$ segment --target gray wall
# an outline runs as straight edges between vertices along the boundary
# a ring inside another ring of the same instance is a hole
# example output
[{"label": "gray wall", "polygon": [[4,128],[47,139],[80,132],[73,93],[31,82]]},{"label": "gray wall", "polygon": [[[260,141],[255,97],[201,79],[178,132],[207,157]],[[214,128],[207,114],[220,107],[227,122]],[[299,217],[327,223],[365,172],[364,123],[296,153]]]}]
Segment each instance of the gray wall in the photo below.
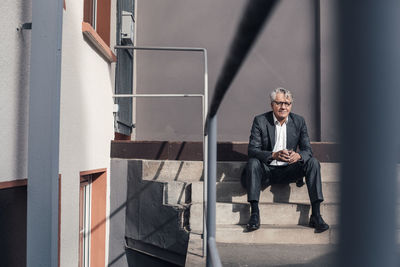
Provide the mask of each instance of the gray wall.
[{"label": "gray wall", "polygon": [[321,19],[321,77],[321,117],[322,139],[324,141],[337,141],[339,137],[339,132],[337,124],[337,103],[338,101],[336,92],[338,91],[337,55],[337,27],[335,11],[336,9],[336,4],[335,0],[321,0],[321,11],[320,15]]},{"label": "gray wall", "polygon": [[[317,64],[320,60],[318,50],[320,43],[316,20],[317,0],[282,0],[277,6],[255,46],[232,85],[221,107],[219,114],[219,141],[247,141],[253,117],[270,109],[267,93],[274,88],[280,86],[286,87],[294,93],[295,101],[292,111],[304,116],[308,124],[309,133],[312,140],[332,141],[335,134],[324,129],[331,129],[330,121],[321,128],[321,118],[330,113],[320,113],[321,100],[324,105],[330,98],[329,94],[320,89],[320,82],[329,83],[328,78],[319,73],[319,67],[329,68],[330,59],[324,59],[326,64]],[[168,46],[190,46],[207,48],[209,57],[209,77],[210,99],[218,76],[246,1],[242,0],[171,0],[167,1],[151,0],[137,0],[137,45]],[[181,52],[137,52],[137,93],[201,93],[203,88],[202,73],[203,64],[201,54]],[[136,109],[136,140],[201,140],[201,104],[199,99],[186,99],[138,99]],[[323,52],[328,55],[330,46]]]},{"label": "gray wall", "polygon": [[0,6],[1,13],[0,20],[0,35],[3,39],[0,43],[0,120],[1,124],[0,137],[0,182],[13,180],[27,178],[27,167],[26,163],[27,155],[27,146],[29,83],[30,48],[31,30],[17,31],[18,26],[26,22],[31,22],[31,1],[11,0],[2,0]]},{"label": "gray wall", "polygon": [[118,267],[123,267],[128,266],[125,245],[125,234],[126,214],[127,192],[128,163],[126,160],[116,159],[111,159],[111,174],[112,178],[110,181],[110,217],[108,262],[107,266]]}]

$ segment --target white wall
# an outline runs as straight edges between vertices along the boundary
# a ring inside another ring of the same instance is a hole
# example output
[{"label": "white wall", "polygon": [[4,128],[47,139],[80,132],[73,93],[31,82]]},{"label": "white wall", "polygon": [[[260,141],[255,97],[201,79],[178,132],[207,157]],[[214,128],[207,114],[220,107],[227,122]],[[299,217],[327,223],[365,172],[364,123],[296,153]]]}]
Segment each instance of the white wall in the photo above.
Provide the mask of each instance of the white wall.
[{"label": "white wall", "polygon": [[107,168],[108,180],[109,182],[110,160],[110,142],[113,138],[113,115],[112,110],[113,102],[112,98],[113,88],[113,66],[106,62],[82,35],[81,25],[83,18],[83,1],[67,1],[64,13],[62,59],[61,100],[60,143],[60,172],[62,176],[61,257],[61,267],[78,266],[79,232],[79,171]]},{"label": "white wall", "polygon": [[29,71],[30,43],[31,31],[27,30],[20,32],[16,30],[19,25],[26,22],[31,22],[31,2],[19,0],[2,0],[0,6],[1,13],[0,20],[0,35],[2,40],[0,43],[0,122],[1,126],[0,135],[0,182],[13,180],[27,178],[27,166],[26,162],[27,156],[28,105],[29,97],[28,91],[29,87]]},{"label": "white wall", "polygon": [[[60,129],[60,172],[62,176],[61,227],[61,266],[69,267],[78,265],[79,231],[79,172],[101,168],[107,168],[108,182],[110,171],[110,142],[113,138],[114,129],[112,108],[113,104],[112,94],[114,82],[113,78],[114,66],[105,61],[89,42],[85,40],[82,34],[81,25],[83,18],[83,1],[67,1],[64,13],[63,30]],[[31,22],[31,1],[13,0],[2,0],[0,6],[1,13],[0,20],[0,35],[3,39],[0,43],[0,120],[1,124],[0,137],[0,182],[27,178],[27,158],[29,81],[30,43],[31,32],[27,29],[21,33],[16,30],[19,25],[26,22]],[[112,13],[114,17],[116,1],[112,0]],[[113,29],[110,42],[115,43],[115,34]],[[112,19],[111,29],[115,28],[115,18]]]}]

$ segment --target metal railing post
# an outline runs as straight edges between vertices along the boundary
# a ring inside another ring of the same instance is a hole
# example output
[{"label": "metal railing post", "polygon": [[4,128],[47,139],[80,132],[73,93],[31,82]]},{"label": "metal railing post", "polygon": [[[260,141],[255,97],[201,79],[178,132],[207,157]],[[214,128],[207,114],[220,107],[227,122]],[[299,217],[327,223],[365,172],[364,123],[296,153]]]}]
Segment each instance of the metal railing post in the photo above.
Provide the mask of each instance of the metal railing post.
[{"label": "metal railing post", "polygon": [[214,117],[210,117],[208,131],[209,142],[208,143],[208,156],[209,163],[207,171],[208,173],[208,181],[207,194],[208,198],[207,207],[207,240],[206,238],[208,244],[207,249],[207,259],[206,261],[207,267],[216,266],[221,266],[221,264],[216,246],[215,238],[216,236],[216,184],[217,162],[217,118],[215,115]]},{"label": "metal railing post", "polygon": [[[207,195],[208,177],[208,148],[209,136],[203,134],[203,173],[204,173],[203,178],[203,256],[206,257],[207,253],[207,242],[205,242],[207,234],[206,220],[208,193]],[[204,60],[204,87],[203,110],[203,133],[205,132],[205,127],[207,118],[208,108],[208,71],[207,50],[205,49],[203,50]]]}]

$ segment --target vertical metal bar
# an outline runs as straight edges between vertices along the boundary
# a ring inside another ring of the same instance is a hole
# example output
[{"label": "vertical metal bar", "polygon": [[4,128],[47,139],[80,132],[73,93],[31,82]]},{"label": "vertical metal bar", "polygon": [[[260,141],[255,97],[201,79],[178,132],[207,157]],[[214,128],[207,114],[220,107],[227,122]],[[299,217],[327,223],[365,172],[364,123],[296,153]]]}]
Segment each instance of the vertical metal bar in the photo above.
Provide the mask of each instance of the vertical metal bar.
[{"label": "vertical metal bar", "polygon": [[59,150],[60,102],[61,60],[63,0],[38,0],[32,2],[32,24],[30,74],[29,119],[28,150],[27,224],[27,266],[58,266],[58,226]]},{"label": "vertical metal bar", "polygon": [[[203,172],[204,176],[203,187],[203,256],[206,257],[207,253],[207,244],[206,240],[207,234],[207,226],[206,228],[207,223],[206,219],[207,209],[207,195],[208,173],[208,145],[209,139],[208,135],[203,135]],[[203,50],[204,62],[204,86],[203,109],[203,134],[205,131],[205,127],[208,111],[208,71],[207,50],[205,49]]]},{"label": "vertical metal bar", "polygon": [[[133,50],[133,74],[132,83],[133,81],[132,89],[132,93],[135,94],[137,93],[137,79],[134,78],[137,77],[137,51]],[[137,1],[139,0],[134,0],[134,16],[135,20],[134,27],[134,36],[133,45],[136,46],[137,42],[137,37],[136,39],[137,33],[137,25],[136,21],[138,12],[136,6],[137,8]],[[136,116],[137,114],[138,113],[134,112],[134,107],[136,107],[136,99],[132,97],[132,122],[136,122],[137,120]],[[136,140],[136,128],[133,128],[131,134],[134,138],[132,139]]]},{"label": "vertical metal bar", "polygon": [[342,0],[338,1],[337,20],[339,24],[339,97],[338,109],[340,113],[342,160],[340,234],[338,266],[380,266],[391,267],[398,266],[396,238],[396,200],[397,189],[396,166],[399,129],[398,109],[400,80],[400,63],[399,56],[400,38],[397,25],[400,25],[400,2],[396,0]]},{"label": "vertical metal bar", "polygon": [[[207,171],[208,173],[208,183],[207,198],[208,196],[207,205],[207,244],[210,238],[215,238],[216,234],[216,178],[217,156],[217,120],[216,116],[209,118],[209,124],[208,131],[209,141],[208,145],[209,163]],[[207,256],[207,267],[212,266],[211,257]],[[210,255],[210,249],[211,248],[207,247],[207,255]]]}]

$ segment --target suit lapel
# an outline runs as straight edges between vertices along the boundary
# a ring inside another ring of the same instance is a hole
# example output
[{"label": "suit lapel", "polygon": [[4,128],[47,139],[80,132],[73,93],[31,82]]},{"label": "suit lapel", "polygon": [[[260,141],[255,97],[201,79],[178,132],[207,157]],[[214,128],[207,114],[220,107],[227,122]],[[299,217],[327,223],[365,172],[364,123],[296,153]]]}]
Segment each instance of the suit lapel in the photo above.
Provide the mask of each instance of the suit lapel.
[{"label": "suit lapel", "polygon": [[272,112],[268,112],[266,118],[267,116],[267,127],[269,136],[271,143],[271,148],[273,151],[273,149],[275,145],[275,127]]}]

